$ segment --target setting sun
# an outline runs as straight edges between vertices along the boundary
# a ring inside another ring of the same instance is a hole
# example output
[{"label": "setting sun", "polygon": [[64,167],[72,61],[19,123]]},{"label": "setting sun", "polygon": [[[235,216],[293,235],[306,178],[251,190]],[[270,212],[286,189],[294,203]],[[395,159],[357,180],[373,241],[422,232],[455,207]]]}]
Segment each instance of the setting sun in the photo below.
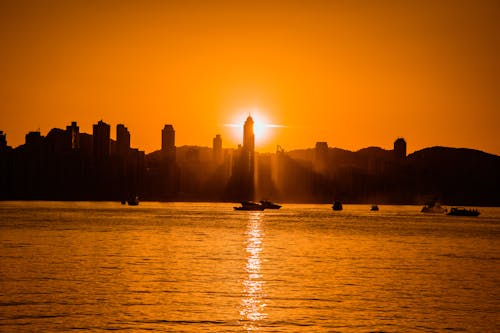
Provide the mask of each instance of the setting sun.
[{"label": "setting sun", "polygon": [[243,134],[242,130],[245,119],[249,116],[251,116],[254,122],[255,146],[260,149],[275,146],[279,143],[272,141],[275,137],[277,129],[286,127],[282,125],[274,124],[272,121],[262,109],[255,107],[239,110],[230,121],[223,126],[230,128],[231,141],[238,143],[242,143]]}]

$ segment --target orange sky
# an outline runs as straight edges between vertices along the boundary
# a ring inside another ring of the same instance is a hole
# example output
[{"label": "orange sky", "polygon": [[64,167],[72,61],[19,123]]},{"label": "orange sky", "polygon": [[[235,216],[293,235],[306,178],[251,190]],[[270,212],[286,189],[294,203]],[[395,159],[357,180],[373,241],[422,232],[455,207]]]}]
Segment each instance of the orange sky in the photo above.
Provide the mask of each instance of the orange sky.
[{"label": "orange sky", "polygon": [[314,146],[316,141],[328,141],[330,146],[354,150],[369,146],[391,147],[395,137],[406,137],[409,152],[433,145],[475,148],[500,155],[500,5],[500,1],[247,1],[32,1],[0,1],[0,130],[6,131],[8,143],[13,146],[23,143],[25,132],[40,128],[44,136],[53,127],[63,128],[73,120],[78,121],[82,132],[91,133],[91,125],[101,119],[111,124],[123,123],[130,129],[132,145],[150,152],[159,149],[163,124],[174,124],[177,145],[210,145],[215,134],[222,134],[224,147],[235,147],[240,139],[231,135],[232,128],[223,126],[246,117],[248,110],[256,108],[272,123],[287,126],[272,129],[273,136],[257,144],[258,151],[274,151],[277,143],[287,150]]}]

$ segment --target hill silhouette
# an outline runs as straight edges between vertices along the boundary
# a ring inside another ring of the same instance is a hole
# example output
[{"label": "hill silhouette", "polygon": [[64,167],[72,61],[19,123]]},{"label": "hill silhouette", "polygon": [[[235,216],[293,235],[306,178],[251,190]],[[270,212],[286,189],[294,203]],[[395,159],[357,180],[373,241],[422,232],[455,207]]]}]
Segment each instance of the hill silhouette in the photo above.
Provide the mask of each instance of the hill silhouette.
[{"label": "hill silhouette", "polygon": [[[422,204],[429,201],[439,201],[446,204],[461,205],[500,205],[500,157],[477,150],[464,148],[452,148],[436,146],[416,151],[403,160],[395,158],[392,150],[385,150],[378,147],[370,147],[354,152],[337,148],[329,148],[326,158],[326,167],[321,174],[322,179],[316,186],[316,192],[309,195],[315,197],[314,201],[325,201],[332,196],[349,202],[406,203]],[[302,165],[312,169],[315,162],[315,148],[289,151],[287,154]]]}]

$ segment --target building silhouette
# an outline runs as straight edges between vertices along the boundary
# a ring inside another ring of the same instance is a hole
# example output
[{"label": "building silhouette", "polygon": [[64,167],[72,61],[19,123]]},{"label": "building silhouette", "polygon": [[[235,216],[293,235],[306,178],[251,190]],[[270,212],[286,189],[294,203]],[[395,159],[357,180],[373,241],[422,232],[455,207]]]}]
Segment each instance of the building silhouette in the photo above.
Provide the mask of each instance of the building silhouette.
[{"label": "building silhouette", "polygon": [[130,134],[127,128],[122,124],[118,124],[116,128],[116,145],[117,153],[122,156],[127,154],[130,149]]},{"label": "building silhouette", "polygon": [[316,142],[314,154],[314,170],[318,173],[322,174],[326,172],[328,167],[328,146],[327,142]]},{"label": "building silhouette", "polygon": [[80,144],[79,127],[77,126],[77,122],[73,121],[70,126],[66,126],[66,149],[69,150],[77,150],[80,148]]},{"label": "building silhouette", "polygon": [[110,125],[109,125],[101,120],[98,123],[93,125],[93,154],[95,161],[102,161],[109,158],[110,152]]},{"label": "building silhouette", "polygon": [[5,133],[2,131],[0,131],[0,151],[7,149],[7,144],[6,133]]},{"label": "building silhouette", "polygon": [[166,124],[161,132],[161,149],[155,153],[154,158],[149,158],[146,164],[147,173],[145,181],[145,185],[146,189],[144,194],[149,199],[164,201],[173,200],[177,197],[181,175],[177,164],[175,140],[175,132],[174,127],[170,124]]},{"label": "building silhouette", "polygon": [[287,202],[331,203],[334,198],[349,203],[407,203],[420,204],[429,200],[437,200],[449,205],[489,205],[496,206],[500,204],[500,157],[480,151],[462,148],[431,147],[414,152],[407,156],[405,139],[401,138],[395,140],[393,149],[388,150],[377,147],[368,147],[355,152],[328,146],[327,142],[317,142],[313,148],[286,151],[278,147],[276,154],[255,152],[255,138],[253,130],[253,119],[249,115],[243,127],[243,142],[235,149],[223,149],[220,134],[213,138],[212,147],[184,146],[176,148],[174,127],[166,124],[162,131],[162,148],[145,156],[144,152],[130,147],[130,133],[124,124],[116,126],[116,141],[109,139],[110,126],[102,121],[93,126],[93,134],[81,133],[76,121],[62,128],[53,128],[44,136],[38,131],[26,133],[25,143],[15,148],[8,147],[6,134],[0,130],[0,200],[112,200],[117,202],[138,196],[142,200],[169,201],[181,200],[196,201],[236,201],[262,199]]},{"label": "building silhouette", "polygon": [[213,142],[213,160],[216,165],[220,165],[222,163],[223,159],[222,143],[222,139],[220,134],[218,134],[214,137]]},{"label": "building silhouette", "polygon": [[394,156],[398,159],[402,159],[406,158],[406,141],[404,140],[405,139],[401,137],[397,139],[396,139],[394,143],[394,150],[393,148]]},{"label": "building silhouette", "polygon": [[166,151],[175,148],[175,131],[172,125],[170,124],[166,124],[168,125],[165,125],[162,131],[162,143],[161,150]]},{"label": "building silhouette", "polygon": [[243,141],[243,148],[248,150],[249,151],[254,152],[255,139],[254,132],[253,128],[254,124],[253,118],[249,115],[246,120],[244,124]]},{"label": "building silhouette", "polygon": [[30,147],[41,145],[43,136],[42,138],[40,131],[29,131],[25,136],[25,145],[29,147],[32,146]]},{"label": "building silhouette", "polygon": [[253,128],[254,122],[250,114],[243,125],[243,144],[238,145],[237,150],[233,151],[232,157],[233,163],[225,163],[230,172],[230,177],[226,188],[225,195],[226,200],[231,201],[254,200],[255,190],[255,153],[254,149],[255,145],[255,138]]},{"label": "building silhouette", "polygon": [[243,141],[242,153],[243,163],[243,174],[244,180],[243,189],[246,191],[245,196],[250,200],[254,199],[255,188],[255,143],[254,126],[254,122],[251,116],[249,115],[246,120],[244,124]]},{"label": "building silhouette", "polygon": [[248,180],[253,183],[254,175],[254,166],[255,158],[254,160],[255,152],[255,139],[253,127],[254,126],[254,122],[251,116],[249,115],[244,124],[243,142],[242,151],[244,162],[243,167],[248,176]]}]

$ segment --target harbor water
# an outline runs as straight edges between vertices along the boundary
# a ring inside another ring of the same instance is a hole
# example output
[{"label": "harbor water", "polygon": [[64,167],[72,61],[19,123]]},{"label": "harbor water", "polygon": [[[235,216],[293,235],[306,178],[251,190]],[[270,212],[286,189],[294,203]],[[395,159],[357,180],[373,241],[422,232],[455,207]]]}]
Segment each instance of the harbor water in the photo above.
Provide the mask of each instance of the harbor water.
[{"label": "harbor water", "polygon": [[249,211],[234,211],[231,203],[142,203],[134,207],[112,202],[0,202],[0,332],[107,331],[226,332],[500,332],[500,208],[480,208],[480,217],[456,217],[441,215],[422,214],[417,206],[380,206],[377,212],[370,211],[370,205],[344,205],[344,211],[333,211],[330,205],[284,205],[281,210]]}]

